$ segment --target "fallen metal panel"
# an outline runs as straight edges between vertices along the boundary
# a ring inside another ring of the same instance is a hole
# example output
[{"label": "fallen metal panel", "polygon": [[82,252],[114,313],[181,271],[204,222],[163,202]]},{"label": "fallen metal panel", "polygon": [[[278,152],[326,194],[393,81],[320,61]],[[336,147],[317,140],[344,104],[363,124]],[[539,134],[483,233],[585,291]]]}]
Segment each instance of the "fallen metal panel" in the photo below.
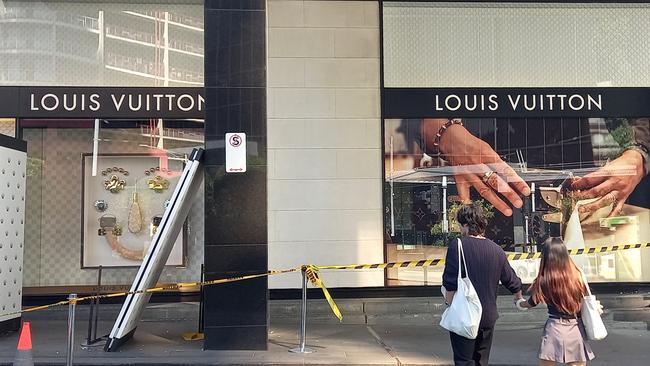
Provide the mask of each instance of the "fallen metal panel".
[{"label": "fallen metal panel", "polygon": [[[137,291],[155,287],[177,237],[188,214],[192,201],[201,183],[200,177],[197,173],[201,164],[200,160],[203,154],[203,149],[194,149],[171,198],[169,207],[165,212],[148,252],[144,258],[130,290]],[[138,322],[144,309],[150,298],[151,293],[142,293],[127,296],[113,327],[106,344],[104,350],[108,352],[114,351],[131,338],[135,331]]]}]

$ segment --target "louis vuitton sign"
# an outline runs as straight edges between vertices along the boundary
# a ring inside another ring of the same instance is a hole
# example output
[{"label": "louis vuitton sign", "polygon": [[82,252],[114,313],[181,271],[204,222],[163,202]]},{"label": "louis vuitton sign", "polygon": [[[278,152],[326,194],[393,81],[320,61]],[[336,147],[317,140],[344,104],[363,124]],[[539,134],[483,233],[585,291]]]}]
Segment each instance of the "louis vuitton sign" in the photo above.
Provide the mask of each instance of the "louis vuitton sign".
[{"label": "louis vuitton sign", "polygon": [[109,88],[81,87],[77,88],[59,87],[0,87],[0,115],[4,117],[43,118],[203,118],[205,106],[204,92],[203,88]]},{"label": "louis vuitton sign", "polygon": [[497,118],[558,117],[640,117],[650,115],[650,88],[644,88],[384,88],[384,118],[464,117]]}]

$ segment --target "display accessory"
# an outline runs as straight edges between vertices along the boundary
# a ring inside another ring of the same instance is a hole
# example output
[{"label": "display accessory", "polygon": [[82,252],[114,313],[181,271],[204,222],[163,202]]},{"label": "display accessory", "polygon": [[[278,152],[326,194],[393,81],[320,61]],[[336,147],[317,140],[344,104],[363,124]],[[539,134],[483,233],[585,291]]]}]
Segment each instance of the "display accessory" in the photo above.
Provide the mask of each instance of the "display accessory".
[{"label": "display accessory", "polygon": [[147,182],[149,189],[153,190],[157,193],[161,193],[167,189],[169,188],[169,181],[165,179],[159,175],[154,176],[156,177],[147,180]]},{"label": "display accessory", "polygon": [[144,171],[147,176],[155,173],[161,169],[158,167],[152,167],[150,168],[144,170],[146,171]]},{"label": "display accessory", "polygon": [[145,175],[149,176],[152,174],[160,174],[160,172],[167,174],[167,175],[171,174],[171,170],[157,166],[158,167],[152,167],[144,170]]},{"label": "display accessory", "polygon": [[99,223],[100,227],[104,227],[105,228],[109,227],[113,227],[117,225],[117,221],[115,216],[109,215],[104,215],[99,218]]},{"label": "display accessory", "polygon": [[104,186],[106,190],[112,193],[118,193],[123,190],[126,186],[126,182],[124,179],[120,179],[117,175],[112,175],[109,180],[105,180],[104,182]]},{"label": "display accessory", "polygon": [[129,175],[129,171],[123,168],[117,167],[111,167],[113,168],[108,168],[101,171],[101,173],[103,176],[107,176],[108,174],[115,173],[120,173],[126,176],[127,176]]},{"label": "display accessory", "polygon": [[98,212],[103,212],[107,210],[109,205],[108,204],[105,200],[96,200],[93,205]]},{"label": "display accessory", "polygon": [[143,220],[139,202],[139,199],[137,191],[133,193],[131,205],[129,209],[128,224],[128,229],[130,233],[136,234],[142,231],[143,225]]},{"label": "display accessory", "polygon": [[601,316],[600,309],[600,305],[595,296],[591,292],[590,288],[585,275],[582,271],[580,271],[583,283],[587,292],[583,299],[581,309],[581,317],[584,324],[585,331],[589,340],[601,340],[607,337],[608,333]]},{"label": "display accessory", "polygon": [[[141,261],[144,256],[144,250],[137,250],[131,249],[121,244],[118,238],[119,235],[121,235],[121,231],[117,232],[114,230],[106,234],[105,237],[107,242],[113,251],[115,253],[123,258],[136,261]],[[116,229],[119,227],[119,231],[122,228],[118,226]]]},{"label": "display accessory", "polygon": [[114,226],[112,232],[113,235],[117,236],[121,236],[123,234],[123,230],[121,226],[121,225],[117,224],[119,225]]},{"label": "display accessory", "polygon": [[437,153],[440,154],[439,147],[440,143],[440,139],[447,129],[453,125],[458,125],[463,126],[462,120],[458,119],[451,119],[441,126],[438,132],[437,132],[433,142],[433,145]]},{"label": "display accessory", "polygon": [[150,226],[150,235],[152,238],[155,234],[162,220],[162,216],[160,215],[155,215],[157,216],[153,216],[152,219]]},{"label": "display accessory", "polygon": [[104,215],[99,218],[99,224],[100,228],[98,230],[98,236],[104,236],[109,232],[116,236],[121,236],[123,232],[121,226],[117,224],[117,220],[115,216],[109,215]]},{"label": "display accessory", "polygon": [[[461,241],[459,238],[457,243],[458,253],[458,265],[457,288],[450,305],[443,313],[440,323],[442,327],[456,334],[469,339],[476,339],[478,333],[482,312],[482,305],[476,291],[469,278],[468,269],[463,250]],[[466,277],[462,279],[462,269],[464,265]]]}]

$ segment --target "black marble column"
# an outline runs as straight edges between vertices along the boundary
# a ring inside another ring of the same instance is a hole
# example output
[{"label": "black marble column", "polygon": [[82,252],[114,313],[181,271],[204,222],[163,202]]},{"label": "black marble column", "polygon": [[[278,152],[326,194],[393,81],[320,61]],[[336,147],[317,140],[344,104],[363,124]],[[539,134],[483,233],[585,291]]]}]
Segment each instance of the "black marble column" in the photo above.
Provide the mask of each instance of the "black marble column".
[{"label": "black marble column", "polygon": [[[267,253],[267,208],[266,109],[265,0],[205,0],[205,86],[206,90],[205,139],[205,268],[207,280],[265,272],[268,268]],[[204,312],[205,330],[204,348],[212,350],[263,350],[267,348],[268,321],[268,283],[266,278],[206,287]],[[245,132],[247,136],[247,172],[238,174],[225,174],[225,160],[224,137],[226,132]]]}]

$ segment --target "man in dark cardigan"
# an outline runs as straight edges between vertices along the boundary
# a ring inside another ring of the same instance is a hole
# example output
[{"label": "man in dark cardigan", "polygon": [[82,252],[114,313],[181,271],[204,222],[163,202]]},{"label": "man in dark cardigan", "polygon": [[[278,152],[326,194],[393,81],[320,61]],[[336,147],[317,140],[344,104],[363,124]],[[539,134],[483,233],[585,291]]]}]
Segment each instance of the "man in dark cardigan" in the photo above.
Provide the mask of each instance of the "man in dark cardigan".
[{"label": "man in dark cardigan", "polygon": [[[494,327],[498,316],[496,299],[499,282],[511,292],[515,294],[515,298],[522,298],[521,281],[512,269],[502,248],[489,239],[484,237],[487,221],[484,216],[482,208],[473,204],[469,204],[460,208],[457,214],[457,220],[461,228],[461,240],[467,268],[462,268],[463,278],[469,273],[469,278],[477,293],[483,309],[477,339],[469,339],[450,332],[451,342],[456,366],[487,366],[490,352]],[[458,253],[457,240],[451,240],[448,246],[443,277],[443,285],[446,292],[445,297],[446,303],[451,303],[454,294],[457,289],[458,273]]]}]

